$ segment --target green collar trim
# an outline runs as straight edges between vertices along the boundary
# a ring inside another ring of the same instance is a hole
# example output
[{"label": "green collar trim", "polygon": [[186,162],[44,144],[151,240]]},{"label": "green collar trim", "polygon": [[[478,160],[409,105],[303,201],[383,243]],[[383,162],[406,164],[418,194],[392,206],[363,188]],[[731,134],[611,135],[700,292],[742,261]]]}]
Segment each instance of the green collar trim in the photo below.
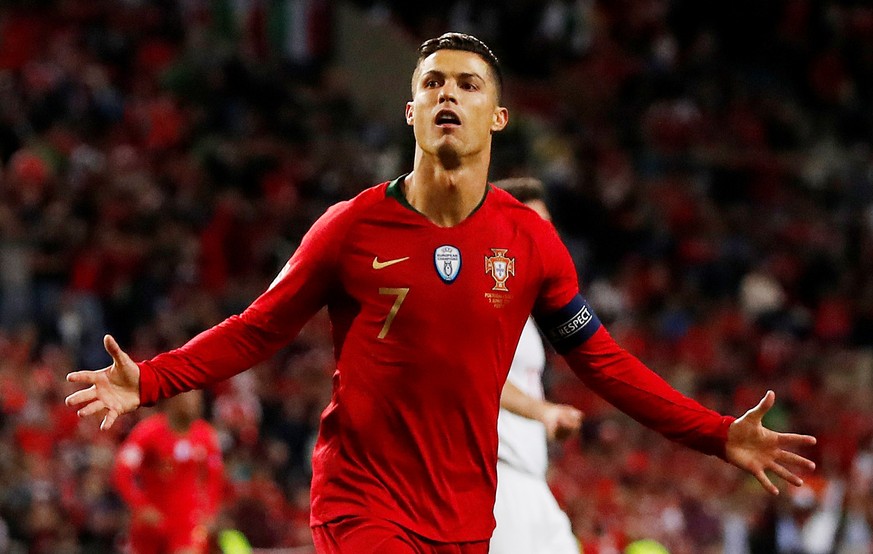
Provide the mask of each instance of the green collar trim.
[{"label": "green collar trim", "polygon": [[[402,184],[408,174],[407,172],[389,183],[386,191],[386,195],[394,198],[404,207],[416,213],[422,214],[409,203],[402,190]],[[477,205],[467,217],[469,217],[476,213],[483,205],[492,186],[489,182],[486,187],[485,193],[480,201]]]},{"label": "green collar trim", "polygon": [[408,174],[407,173],[398,177],[394,180],[390,182],[387,188],[386,193],[387,196],[395,198],[402,206],[416,213],[420,213],[408,201],[402,191],[402,183]]}]

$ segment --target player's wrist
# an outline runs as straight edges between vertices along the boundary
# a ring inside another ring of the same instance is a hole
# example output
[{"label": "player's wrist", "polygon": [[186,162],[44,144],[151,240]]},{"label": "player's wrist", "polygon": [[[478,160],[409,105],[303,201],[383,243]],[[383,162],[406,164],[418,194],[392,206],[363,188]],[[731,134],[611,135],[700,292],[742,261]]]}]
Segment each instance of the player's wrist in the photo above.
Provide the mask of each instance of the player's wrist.
[{"label": "player's wrist", "polygon": [[535,419],[548,426],[551,419],[551,414],[553,410],[553,404],[546,401],[535,401],[533,404],[532,410],[535,415]]}]

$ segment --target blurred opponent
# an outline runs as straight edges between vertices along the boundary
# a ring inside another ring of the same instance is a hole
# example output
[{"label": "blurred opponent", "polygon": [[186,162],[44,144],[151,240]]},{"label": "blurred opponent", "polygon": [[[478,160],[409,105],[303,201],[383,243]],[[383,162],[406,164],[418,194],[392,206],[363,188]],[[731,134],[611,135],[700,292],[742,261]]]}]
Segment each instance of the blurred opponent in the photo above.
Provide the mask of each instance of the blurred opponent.
[{"label": "blurred opponent", "polygon": [[[564,439],[578,432],[582,423],[582,413],[574,407],[545,401],[542,379],[546,364],[546,355],[542,340],[532,317],[528,318],[518,343],[501,397],[501,408],[498,420],[498,434],[497,491],[494,510],[496,526],[490,545],[490,554],[579,554],[580,544],[573,534],[569,519],[559,506],[546,481],[548,462],[547,440]],[[547,220],[552,220],[546,203],[543,183],[535,178],[512,178],[493,182],[495,186],[504,190]]]}]

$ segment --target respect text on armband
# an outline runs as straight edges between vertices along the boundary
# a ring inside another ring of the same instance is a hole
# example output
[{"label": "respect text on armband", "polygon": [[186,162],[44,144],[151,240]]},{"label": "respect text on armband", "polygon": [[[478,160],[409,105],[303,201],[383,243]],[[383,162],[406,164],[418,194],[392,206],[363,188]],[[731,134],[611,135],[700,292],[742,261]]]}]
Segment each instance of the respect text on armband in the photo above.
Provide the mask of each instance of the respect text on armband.
[{"label": "respect text on armband", "polygon": [[553,343],[558,343],[562,342],[583,329],[587,325],[594,319],[588,306],[583,306],[578,312],[567,321],[553,328],[548,331],[550,341]]},{"label": "respect text on armband", "polygon": [[559,353],[565,353],[585,342],[597,332],[601,325],[596,313],[588,304],[581,295],[576,295],[569,303],[562,308],[546,315],[537,316],[537,323],[544,332],[549,341]]}]

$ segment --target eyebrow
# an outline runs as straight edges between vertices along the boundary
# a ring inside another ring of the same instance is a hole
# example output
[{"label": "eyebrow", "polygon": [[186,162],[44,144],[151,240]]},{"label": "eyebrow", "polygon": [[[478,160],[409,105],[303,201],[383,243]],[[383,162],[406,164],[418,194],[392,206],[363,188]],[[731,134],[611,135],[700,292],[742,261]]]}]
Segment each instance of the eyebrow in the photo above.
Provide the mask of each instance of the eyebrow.
[{"label": "eyebrow", "polygon": [[[467,79],[474,78],[486,83],[486,80],[482,76],[477,73],[473,72],[462,72],[457,74],[457,77],[461,79]],[[445,78],[446,73],[442,71],[435,69],[431,69],[421,74],[420,79],[430,76],[441,77]]]}]

